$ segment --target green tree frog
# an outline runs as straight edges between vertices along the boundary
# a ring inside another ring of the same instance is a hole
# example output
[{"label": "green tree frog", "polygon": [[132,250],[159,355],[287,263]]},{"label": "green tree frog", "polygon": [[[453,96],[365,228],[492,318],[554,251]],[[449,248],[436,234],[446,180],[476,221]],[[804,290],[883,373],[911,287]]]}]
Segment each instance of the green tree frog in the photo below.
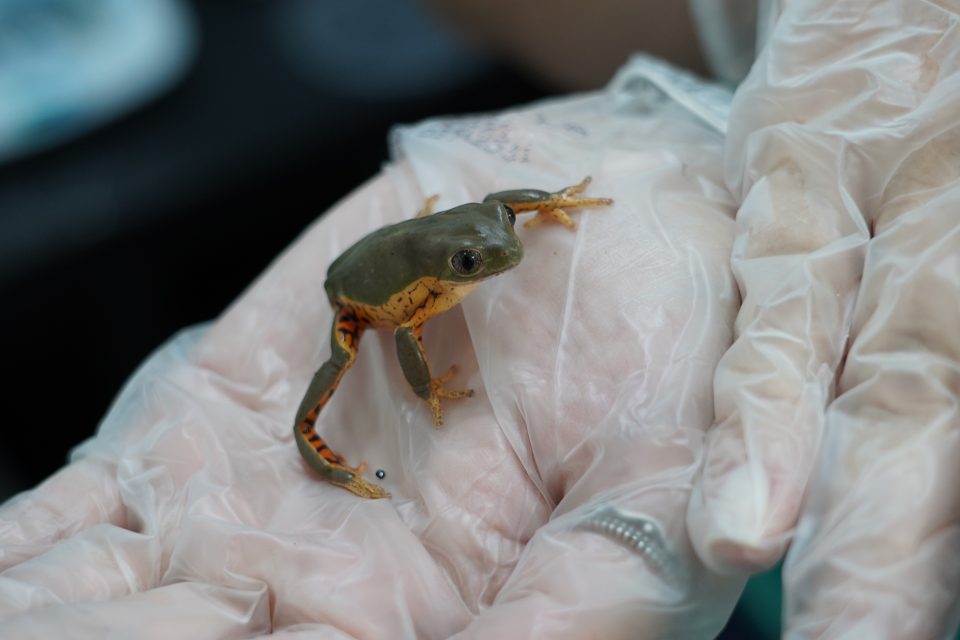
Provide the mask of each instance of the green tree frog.
[{"label": "green tree frog", "polygon": [[444,386],[455,372],[455,366],[439,377],[432,377],[422,342],[422,330],[427,320],[454,307],[482,281],[519,265],[524,249],[514,229],[516,213],[536,211],[538,215],[526,223],[527,228],[552,221],[572,229],[576,226],[563,209],[610,205],[611,199],[577,197],[590,183],[589,176],[580,183],[553,193],[531,189],[504,191],[488,195],[481,203],[469,203],[431,215],[431,200],[417,217],[376,230],[350,247],[330,265],[324,287],[335,313],[332,328],[330,358],[315,372],[296,414],[294,432],[299,451],[308,465],[327,481],[365,498],[382,498],[390,496],[382,487],[364,479],[364,463],[355,468],[347,465],[343,456],[332,451],[315,429],[320,412],[355,359],[361,335],[369,327],[390,329],[394,332],[398,358],[405,378],[415,394],[428,404],[436,427],[442,425],[441,399],[454,399],[472,396],[472,390],[449,390]]}]

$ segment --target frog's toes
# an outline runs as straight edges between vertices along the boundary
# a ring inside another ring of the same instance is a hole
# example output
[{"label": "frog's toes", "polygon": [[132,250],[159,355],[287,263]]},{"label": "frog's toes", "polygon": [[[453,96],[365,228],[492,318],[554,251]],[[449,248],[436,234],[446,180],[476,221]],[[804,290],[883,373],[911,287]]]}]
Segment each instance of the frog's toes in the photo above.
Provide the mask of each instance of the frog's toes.
[{"label": "frog's toes", "polygon": [[457,399],[471,397],[474,395],[474,391],[470,389],[456,391],[447,389],[442,386],[450,380],[457,370],[457,366],[453,365],[445,374],[431,380],[430,395],[427,401],[430,406],[435,425],[438,429],[443,423],[441,403],[441,399]]},{"label": "frog's toes", "polygon": [[390,494],[380,486],[365,480],[362,476],[366,468],[366,463],[361,463],[358,467],[352,468],[343,464],[331,464],[336,472],[330,480],[332,484],[343,488],[361,497],[372,499],[389,498]]},{"label": "frog's toes", "polygon": [[576,196],[584,191],[591,182],[589,175],[579,184],[567,187],[551,194],[546,198],[537,203],[537,215],[526,223],[524,227],[531,228],[549,222],[560,224],[571,230],[576,229],[576,224],[564,209],[605,206],[613,205],[613,200],[609,198],[585,198]]},{"label": "frog's toes", "polygon": [[440,196],[439,194],[435,194],[428,197],[425,201],[424,206],[418,211],[414,217],[418,218],[427,216],[432,215],[435,204],[439,200]]},{"label": "frog's toes", "polygon": [[437,377],[431,379],[431,388],[438,388],[451,379],[455,375],[459,368],[457,364],[452,364],[445,373]]},{"label": "frog's toes", "polygon": [[439,429],[443,424],[442,407],[441,409],[440,396],[432,394],[427,400],[427,402],[430,407],[433,418],[435,428]]},{"label": "frog's toes", "polygon": [[565,211],[559,208],[545,209],[538,210],[536,216],[532,218],[525,223],[525,228],[534,228],[546,222],[554,222],[562,225],[572,230],[576,229],[576,224]]},{"label": "frog's toes", "polygon": [[584,191],[591,182],[592,180],[591,176],[586,176],[579,184],[567,187],[559,191],[556,195],[563,197],[567,197],[578,194]]}]

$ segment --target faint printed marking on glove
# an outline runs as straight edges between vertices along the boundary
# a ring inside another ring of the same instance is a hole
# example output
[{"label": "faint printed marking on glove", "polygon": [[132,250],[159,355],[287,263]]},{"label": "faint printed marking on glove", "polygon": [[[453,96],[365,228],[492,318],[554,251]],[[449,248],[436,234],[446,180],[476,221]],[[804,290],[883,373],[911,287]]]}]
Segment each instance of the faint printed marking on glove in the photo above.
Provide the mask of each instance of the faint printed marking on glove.
[{"label": "faint printed marking on glove", "polygon": [[511,139],[513,125],[506,118],[488,118],[463,117],[432,120],[414,133],[422,138],[431,139],[458,138],[486,153],[500,157],[504,162],[525,164],[529,162],[531,150],[529,144],[519,144]]}]

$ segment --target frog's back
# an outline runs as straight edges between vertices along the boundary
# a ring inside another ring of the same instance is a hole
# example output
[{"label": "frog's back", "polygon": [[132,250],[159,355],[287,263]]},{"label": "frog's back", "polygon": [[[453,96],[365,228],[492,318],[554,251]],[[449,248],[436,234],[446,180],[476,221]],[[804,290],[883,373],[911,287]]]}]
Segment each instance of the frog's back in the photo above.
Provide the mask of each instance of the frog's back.
[{"label": "frog's back", "polygon": [[372,305],[384,304],[390,297],[392,292],[404,289],[419,277],[411,262],[415,262],[417,230],[414,219],[387,226],[370,233],[343,252],[329,267],[325,287],[330,302],[335,305],[347,300]]},{"label": "frog's back", "polygon": [[373,326],[392,328],[410,321],[418,311],[429,309],[429,315],[441,312],[456,304],[462,296],[455,293],[460,287],[444,282],[436,273],[436,255],[445,256],[447,248],[442,231],[436,224],[428,224],[434,220],[414,219],[383,228],[370,234],[348,249],[331,265],[325,285],[328,297],[334,306],[350,306],[361,319]]}]

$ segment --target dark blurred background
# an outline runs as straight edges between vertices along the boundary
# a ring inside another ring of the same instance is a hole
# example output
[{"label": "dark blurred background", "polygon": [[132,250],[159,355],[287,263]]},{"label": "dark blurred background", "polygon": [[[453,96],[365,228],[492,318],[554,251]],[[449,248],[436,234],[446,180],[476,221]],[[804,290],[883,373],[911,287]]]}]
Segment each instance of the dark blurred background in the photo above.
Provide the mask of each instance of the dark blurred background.
[{"label": "dark blurred background", "polygon": [[[63,465],[70,449],[91,435],[124,381],[150,352],[181,328],[214,318],[306,227],[337,200],[377,172],[386,159],[389,127],[437,115],[497,110],[565,90],[600,86],[631,49],[631,31],[606,37],[610,50],[551,67],[551,57],[514,67],[471,49],[412,0],[208,0],[200,2],[101,0],[0,0],[0,101],[0,178],[0,349],[8,392],[0,457],[0,501],[39,482]],[[724,638],[776,637],[779,599],[775,574],[751,584],[752,604],[737,610]],[[692,34],[680,32],[681,49],[694,51],[686,66],[699,70]]]},{"label": "dark blurred background", "polygon": [[[61,144],[43,140],[44,150],[22,149],[0,169],[0,346],[10,399],[4,411],[5,436],[0,454],[0,499],[34,485],[62,465],[70,448],[91,435],[123,382],[148,354],[180,328],[216,317],[299,233],[334,202],[376,173],[387,157],[387,136],[390,126],[439,114],[499,109],[544,95],[546,90],[497,63],[472,54],[445,34],[410,2],[376,1],[378,20],[373,20],[368,3],[349,2],[207,0],[188,5],[182,49],[189,50],[177,79],[161,93],[98,128],[76,133],[61,125]],[[52,14],[23,21],[20,29],[81,28],[76,22],[102,18],[65,13],[71,2],[45,2]],[[49,430],[51,417],[58,422],[58,438],[36,439],[40,425]]]}]

